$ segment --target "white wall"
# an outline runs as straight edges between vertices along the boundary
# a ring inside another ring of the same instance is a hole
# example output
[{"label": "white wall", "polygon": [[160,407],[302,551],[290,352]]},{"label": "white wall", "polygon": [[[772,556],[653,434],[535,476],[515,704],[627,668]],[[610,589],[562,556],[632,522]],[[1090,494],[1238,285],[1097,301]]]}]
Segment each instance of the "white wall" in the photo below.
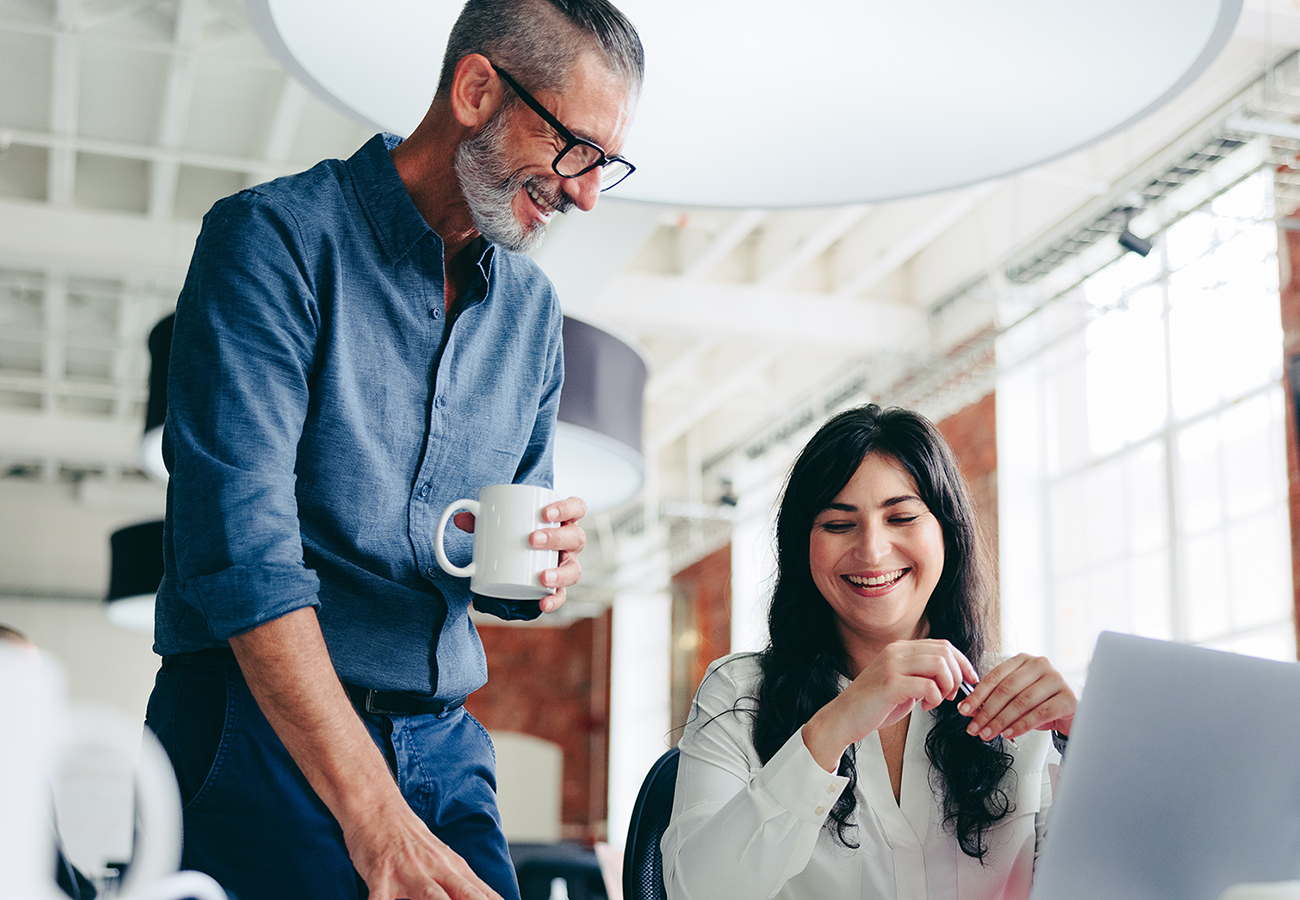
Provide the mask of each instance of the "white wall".
[{"label": "white wall", "polygon": [[71,700],[109,704],[142,721],[159,660],[151,651],[151,636],[126,631],[105,620],[102,598],[107,594],[110,564],[109,539],[114,531],[124,526],[162,517],[166,489],[158,484],[87,479],[75,484],[38,482],[15,478],[0,479],[0,621],[24,633],[41,648],[58,658],[66,669]]},{"label": "white wall", "polygon": [[59,600],[0,596],[0,622],[21,631],[39,647],[59,660],[65,669],[70,697],[74,702],[91,702],[113,706],[141,723],[160,660],[152,651],[152,636],[128,631],[107,622],[101,601]]}]

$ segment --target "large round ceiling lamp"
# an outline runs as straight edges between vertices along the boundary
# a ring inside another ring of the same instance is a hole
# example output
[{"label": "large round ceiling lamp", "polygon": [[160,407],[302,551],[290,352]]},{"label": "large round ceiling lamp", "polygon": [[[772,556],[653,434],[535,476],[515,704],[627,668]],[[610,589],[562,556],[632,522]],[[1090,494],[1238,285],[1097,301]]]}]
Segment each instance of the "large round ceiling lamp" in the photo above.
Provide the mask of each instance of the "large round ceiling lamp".
[{"label": "large round ceiling lamp", "polygon": [[[872,202],[961,187],[1008,174],[1060,157],[1122,129],[1174,97],[1204,70],[1228,41],[1243,0],[1105,0],[1070,4],[1023,0],[901,2],[887,0],[621,0],[618,4],[638,27],[647,51],[647,78],[625,155],[639,170],[614,192],[620,197],[678,205],[774,208]],[[259,34],[287,69],[331,103],[375,128],[408,135],[430,105],[449,29],[462,3],[443,0],[246,0]]]}]

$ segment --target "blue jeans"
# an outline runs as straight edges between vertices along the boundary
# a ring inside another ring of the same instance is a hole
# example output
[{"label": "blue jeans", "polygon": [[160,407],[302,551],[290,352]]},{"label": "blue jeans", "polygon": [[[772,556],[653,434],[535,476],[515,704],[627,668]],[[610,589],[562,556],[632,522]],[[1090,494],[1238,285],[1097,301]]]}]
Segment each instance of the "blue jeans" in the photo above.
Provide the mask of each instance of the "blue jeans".
[{"label": "blue jeans", "polygon": [[[183,867],[211,874],[236,900],[363,900],[369,893],[348,857],[340,826],[306,780],[262,714],[236,665],[186,663],[165,657],[149,702],[146,723],[161,740],[175,768],[183,806]],[[465,859],[474,872],[507,900],[518,900],[519,890],[496,807],[494,751],[485,729],[462,708],[441,715],[395,716],[358,713],[387,760],[406,801],[435,834]]]}]

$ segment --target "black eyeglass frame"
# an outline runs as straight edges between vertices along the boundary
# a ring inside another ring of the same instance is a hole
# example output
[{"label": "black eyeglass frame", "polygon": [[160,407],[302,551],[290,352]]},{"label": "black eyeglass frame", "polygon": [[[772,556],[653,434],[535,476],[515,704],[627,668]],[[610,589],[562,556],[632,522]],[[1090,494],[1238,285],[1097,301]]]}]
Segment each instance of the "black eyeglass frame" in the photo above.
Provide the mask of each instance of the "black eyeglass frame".
[{"label": "black eyeglass frame", "polygon": [[[564,147],[553,160],[552,167],[558,176],[565,178],[575,178],[580,177],[598,168],[603,168],[612,163],[617,162],[627,167],[627,171],[616,180],[608,184],[602,184],[600,189],[602,193],[618,185],[636,170],[636,166],[624,158],[616,155],[608,155],[598,144],[575,135],[507,72],[494,64],[493,69],[500,75],[526,105],[536,113],[567,142]],[[599,159],[572,175],[567,175],[560,171],[559,166],[561,161],[574,147],[579,145],[591,148],[599,154]]]}]

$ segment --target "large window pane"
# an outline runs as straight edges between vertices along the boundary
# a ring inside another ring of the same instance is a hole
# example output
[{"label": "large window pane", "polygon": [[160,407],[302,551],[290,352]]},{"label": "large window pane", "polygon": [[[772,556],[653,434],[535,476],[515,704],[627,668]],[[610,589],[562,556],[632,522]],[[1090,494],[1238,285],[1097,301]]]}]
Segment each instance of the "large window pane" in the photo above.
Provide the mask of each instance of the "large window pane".
[{"label": "large window pane", "polygon": [[1278,376],[1280,372],[1281,329],[1277,298],[1276,229],[1271,223],[1253,226],[1169,277],[1169,287],[1174,416],[1181,418],[1196,415]]},{"label": "large window pane", "polygon": [[[1155,237],[1156,250],[1145,259],[1129,253],[1061,297],[1061,306],[1083,317],[1072,334],[1056,337],[1040,351],[1040,407],[1033,412],[1044,460],[1041,492],[1031,497],[1025,477],[1014,480],[1035,512],[1025,519],[1047,523],[1044,557],[1034,563],[1036,581],[1020,579],[1017,585],[1045,584],[1051,626],[1039,631],[1051,646],[1032,648],[1050,654],[1064,672],[1082,675],[1098,632],[1106,628],[1285,659],[1295,659],[1291,558],[1276,234],[1271,203],[1271,173],[1253,175]],[[999,411],[999,419],[1013,420],[1017,410]]]},{"label": "large window pane", "polygon": [[1156,284],[1138,291],[1127,298],[1127,309],[1107,315],[1092,323],[1087,329],[1087,397],[1090,449],[1093,454],[1105,454],[1147,437],[1162,427],[1166,410],[1166,376],[1162,288]]}]

